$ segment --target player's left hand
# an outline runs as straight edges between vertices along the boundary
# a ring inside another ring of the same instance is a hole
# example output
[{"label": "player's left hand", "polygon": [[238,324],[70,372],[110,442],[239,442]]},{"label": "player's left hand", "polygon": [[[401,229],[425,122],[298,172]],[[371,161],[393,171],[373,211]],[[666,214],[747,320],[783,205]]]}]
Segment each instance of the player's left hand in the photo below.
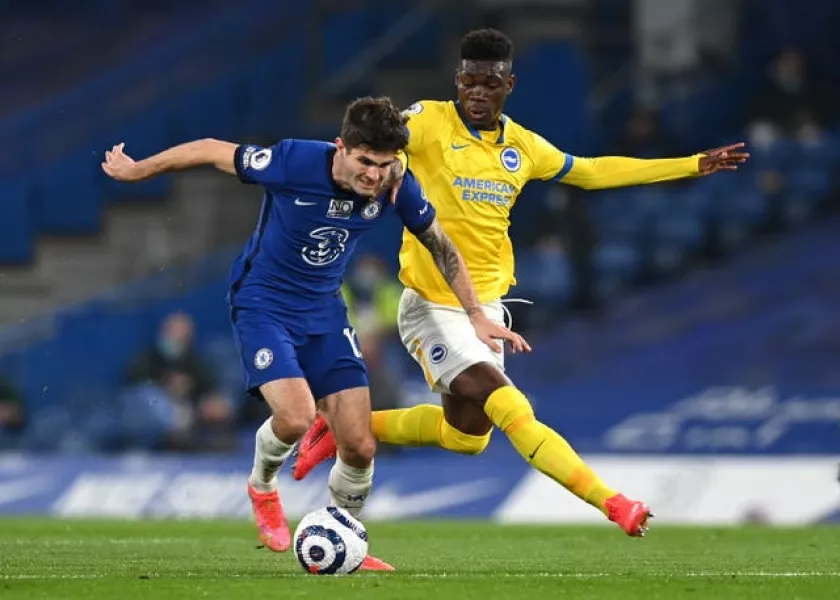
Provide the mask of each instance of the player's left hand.
[{"label": "player's left hand", "polygon": [[143,176],[137,162],[129,156],[123,152],[124,144],[123,142],[112,147],[111,151],[106,151],[105,156],[105,161],[100,164],[104,172],[114,179],[125,182],[132,182],[142,180]]},{"label": "player's left hand", "polygon": [[506,340],[510,345],[511,353],[524,352],[531,352],[531,347],[523,337],[504,326],[497,323],[488,318],[482,313],[471,318],[471,321],[480,340],[484,343],[494,352],[499,353],[502,351],[502,346],[495,340]]},{"label": "player's left hand", "polygon": [[403,181],[404,175],[403,164],[398,160],[393,163],[393,164],[386,178],[382,182],[379,193],[389,190],[389,200],[391,204],[395,204],[399,190]]},{"label": "player's left hand", "polygon": [[749,153],[743,151],[745,144],[741,142],[726,146],[704,151],[699,161],[699,173],[701,176],[708,175],[721,171],[733,171],[737,170],[739,165],[743,163],[750,157]]}]

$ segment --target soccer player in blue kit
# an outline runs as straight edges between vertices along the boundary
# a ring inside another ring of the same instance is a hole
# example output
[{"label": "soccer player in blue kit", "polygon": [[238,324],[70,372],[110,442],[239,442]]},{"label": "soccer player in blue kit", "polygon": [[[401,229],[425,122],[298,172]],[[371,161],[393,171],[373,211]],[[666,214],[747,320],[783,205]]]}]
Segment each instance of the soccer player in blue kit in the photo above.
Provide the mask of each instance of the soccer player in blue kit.
[{"label": "soccer player in blue kit", "polygon": [[[370,431],[371,409],[365,365],[340,292],[343,274],[360,235],[374,226],[385,215],[395,210],[406,227],[427,249],[471,320],[478,337],[495,351],[500,351],[498,339],[509,341],[513,352],[531,350],[521,337],[485,316],[460,253],[437,222],[435,210],[409,171],[393,202],[376,196],[407,141],[406,118],[387,98],[358,98],[347,107],[339,136],[334,142],[286,139],[268,148],[209,139],[184,143],[137,162],[130,158],[119,144],[106,153],[102,168],[109,176],[121,181],[140,181],[167,172],[208,164],[265,189],[261,212],[254,233],[233,265],[228,297],[234,336],[244,370],[247,391],[266,400],[273,414],[256,432],[254,465],[247,485],[262,543],[276,552],[290,548],[291,536],[278,495],[276,473],[315,418],[317,403],[335,436],[339,453],[328,478],[332,502],[358,516],[372,486],[375,441]],[[369,570],[392,570],[389,564],[369,556],[361,568]]]}]

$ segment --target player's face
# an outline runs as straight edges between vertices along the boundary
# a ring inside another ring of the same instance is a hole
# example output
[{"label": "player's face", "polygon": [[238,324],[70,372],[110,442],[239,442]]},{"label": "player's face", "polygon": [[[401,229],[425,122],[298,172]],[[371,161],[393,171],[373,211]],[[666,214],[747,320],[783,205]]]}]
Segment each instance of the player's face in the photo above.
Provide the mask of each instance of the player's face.
[{"label": "player's face", "polygon": [[357,194],[364,196],[375,196],[383,182],[396,160],[396,152],[376,152],[364,146],[352,148],[345,147],[340,138],[335,141],[339,153],[343,183],[348,186]]},{"label": "player's face", "polygon": [[512,92],[516,78],[510,71],[511,67],[510,63],[501,61],[472,61],[464,60],[457,70],[455,80],[460,104],[466,118],[472,126],[478,129],[494,129],[499,119],[507,97]]}]

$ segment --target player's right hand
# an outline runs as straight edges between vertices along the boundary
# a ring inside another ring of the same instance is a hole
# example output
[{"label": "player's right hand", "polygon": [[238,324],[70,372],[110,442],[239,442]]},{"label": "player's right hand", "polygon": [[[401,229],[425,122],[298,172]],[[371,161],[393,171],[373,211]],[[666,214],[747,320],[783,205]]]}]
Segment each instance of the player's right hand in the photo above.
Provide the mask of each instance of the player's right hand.
[{"label": "player's right hand", "polygon": [[741,142],[726,146],[709,150],[703,151],[698,166],[699,174],[704,176],[716,173],[720,171],[734,171],[751,156],[750,154],[744,151],[745,144]]},{"label": "player's right hand", "polygon": [[143,175],[136,162],[129,156],[123,152],[124,142],[114,146],[110,151],[106,151],[105,156],[105,161],[101,163],[102,170],[115,180],[127,182],[133,182],[143,179]]},{"label": "player's right hand", "polygon": [[503,350],[496,340],[506,340],[510,345],[511,353],[524,352],[529,352],[532,350],[530,346],[523,337],[504,326],[495,322],[482,314],[470,319],[480,340],[484,343],[494,352],[498,353]]}]

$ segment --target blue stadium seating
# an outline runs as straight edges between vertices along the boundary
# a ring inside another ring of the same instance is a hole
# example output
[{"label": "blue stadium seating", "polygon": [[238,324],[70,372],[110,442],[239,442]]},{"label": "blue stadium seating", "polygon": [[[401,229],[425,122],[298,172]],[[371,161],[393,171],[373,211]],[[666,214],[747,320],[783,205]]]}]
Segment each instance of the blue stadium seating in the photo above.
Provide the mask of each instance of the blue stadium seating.
[{"label": "blue stadium seating", "polygon": [[34,239],[32,228],[34,220],[31,214],[32,204],[29,194],[30,187],[24,179],[6,180],[0,187],[0,196],[2,200],[0,206],[0,263],[12,264],[26,264],[32,259],[34,250]]},{"label": "blue stadium seating", "polygon": [[[381,65],[387,67],[402,66],[427,65],[438,59],[442,49],[441,44],[444,40],[445,25],[443,22],[444,16],[437,12],[425,10],[424,15],[416,31],[400,44],[382,61]],[[417,11],[416,7],[408,3],[401,5],[379,0],[376,4],[373,13],[373,25],[375,35],[380,35],[401,22],[412,10]]]},{"label": "blue stadium seating", "polygon": [[[293,28],[307,7],[288,1],[251,0],[247,5],[195,16],[190,27],[181,27],[182,34],[139,55],[115,71],[104,73],[86,85],[53,99],[50,103],[0,120],[0,138],[7,147],[18,149],[0,156],[0,211],[15,220],[14,234],[0,239],[0,263],[20,263],[31,259],[36,238],[39,233],[86,234],[98,232],[105,203],[123,199],[158,198],[170,191],[172,181],[166,177],[134,185],[119,184],[105,177],[98,168],[106,148],[125,140],[129,152],[144,156],[186,139],[213,136],[231,138],[260,131],[270,134],[295,121],[303,99],[303,30]],[[247,40],[249,35],[277,40],[273,42],[219,44],[220,40]],[[124,2],[107,2],[114,11],[130,9]],[[179,9],[190,11],[189,3],[180,3]]]},{"label": "blue stadium seating", "polygon": [[524,248],[516,253],[516,270],[518,282],[512,294],[537,302],[543,302],[560,305],[568,301],[572,293],[574,283],[569,262],[565,255],[545,252],[528,248]]},{"label": "blue stadium seating", "polygon": [[519,122],[526,126],[540,131],[543,136],[563,150],[578,154],[586,154],[590,143],[590,119],[587,113],[586,98],[590,88],[589,73],[585,58],[579,46],[569,42],[551,42],[545,41],[527,48],[517,60],[516,68],[518,76],[516,88],[507,103],[506,110]]},{"label": "blue stadium seating", "polygon": [[643,256],[637,244],[607,239],[602,240],[596,249],[593,258],[593,264],[596,274],[595,292],[598,299],[605,302],[641,274],[643,263]]},{"label": "blue stadium seating", "polygon": [[322,53],[319,76],[323,78],[327,78],[341,71],[374,37],[375,31],[372,12],[363,8],[347,8],[337,11],[326,17],[320,35],[320,42],[318,46]]},{"label": "blue stadium seating", "polygon": [[74,154],[57,162],[45,166],[39,175],[37,182],[33,185],[36,216],[35,224],[39,231],[50,233],[94,233],[98,231],[102,215],[102,195],[97,185],[99,164],[82,154]]},{"label": "blue stadium seating", "polygon": [[[306,132],[301,122],[307,78],[305,27],[296,27],[310,8],[305,3],[250,0],[248,12],[239,7],[202,22],[171,43],[137,57],[135,61],[46,106],[0,122],[0,143],[17,151],[0,154],[0,264],[30,261],[38,233],[92,233],[98,231],[106,202],[158,197],[170,190],[171,180],[164,178],[136,186],[115,184],[98,172],[103,150],[117,141],[126,141],[131,151],[143,155],[184,140],[202,137],[279,136]],[[711,230],[725,252],[740,249],[775,211],[790,225],[818,212],[837,188],[840,129],[811,147],[786,140],[768,149],[754,148],[752,161],[743,172],[674,185],[586,193],[600,240],[593,257],[596,296],[613,299],[649,268],[664,274],[677,270],[702,249]],[[39,427],[67,426],[69,417],[54,406],[108,406],[128,358],[148,341],[161,315],[180,307],[195,315],[202,344],[217,344],[224,355],[229,334],[224,303],[226,262],[186,292],[163,301],[141,301],[159,281],[155,277],[103,299],[59,313],[53,336],[13,351],[0,340],[0,369],[18,374],[35,413],[51,415]],[[593,150],[594,130],[586,108],[590,72],[579,48],[567,42],[542,42],[525,49],[517,63],[519,82],[506,110],[569,153],[586,154]],[[703,369],[743,373],[744,356],[762,349],[748,341],[788,319],[782,307],[775,305],[741,321],[742,343],[728,347],[719,341],[731,323],[721,319],[704,330],[652,347],[629,360],[606,363],[612,375],[627,376],[682,355],[703,356]],[[733,140],[747,83],[724,80],[711,83],[698,96],[666,105],[665,119],[693,150]],[[407,9],[376,4],[377,8],[345,8],[331,16],[321,33],[324,44],[319,77],[334,73]],[[517,254],[518,294],[551,303],[568,301],[575,283],[569,263],[561,254],[552,256],[521,247]],[[441,46],[438,14],[386,61],[387,66],[435,63]],[[357,250],[383,256],[395,270],[401,231],[396,219],[377,236],[364,237]],[[786,289],[785,284],[798,283],[804,269],[789,268],[771,277],[756,270],[739,273],[752,294]],[[525,189],[513,218],[523,232],[543,214],[547,186],[538,184]],[[674,291],[665,307],[649,308],[651,321],[659,310],[670,315],[692,306],[699,289],[687,285],[683,295]],[[219,45],[219,39],[240,38],[278,23],[275,43]],[[797,296],[796,307],[811,326],[825,315],[824,305],[813,307]],[[805,361],[775,365],[789,378],[805,377],[809,371]],[[766,171],[777,170],[784,182],[778,194],[760,184]],[[225,379],[232,389],[239,385],[237,366],[226,363]],[[618,344],[630,345],[629,324],[618,324]],[[103,0],[99,3],[121,11],[120,0]],[[551,371],[551,364],[536,360],[533,368]],[[108,428],[104,416],[90,428]],[[823,266],[830,243],[822,239]],[[123,305],[124,298],[141,298],[135,305]],[[714,289],[725,289],[732,281],[722,281]],[[714,361],[704,354],[714,347]]]}]

